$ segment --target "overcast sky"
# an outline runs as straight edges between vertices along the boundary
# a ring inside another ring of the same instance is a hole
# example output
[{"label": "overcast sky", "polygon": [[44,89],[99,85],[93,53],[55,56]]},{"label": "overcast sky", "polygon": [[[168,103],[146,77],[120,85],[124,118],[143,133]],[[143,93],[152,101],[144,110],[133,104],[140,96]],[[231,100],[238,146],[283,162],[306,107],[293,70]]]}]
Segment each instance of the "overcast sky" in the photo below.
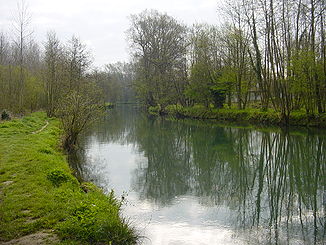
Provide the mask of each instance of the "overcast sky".
[{"label": "overcast sky", "polygon": [[[109,63],[120,61],[128,61],[128,46],[125,33],[129,26],[129,15],[136,14],[146,9],[155,9],[161,12],[164,12],[189,25],[196,23],[208,23],[213,24],[218,23],[219,17],[217,13],[218,3],[220,0],[121,0],[25,0],[28,6],[28,10],[32,15],[32,20],[31,27],[33,31],[34,38],[40,42],[44,42],[47,31],[54,30],[62,41],[67,41],[72,35],[76,35],[86,44],[93,54],[94,61],[94,65],[99,66]],[[12,30],[12,20],[17,11],[17,0],[0,0],[0,30],[10,34]]]}]

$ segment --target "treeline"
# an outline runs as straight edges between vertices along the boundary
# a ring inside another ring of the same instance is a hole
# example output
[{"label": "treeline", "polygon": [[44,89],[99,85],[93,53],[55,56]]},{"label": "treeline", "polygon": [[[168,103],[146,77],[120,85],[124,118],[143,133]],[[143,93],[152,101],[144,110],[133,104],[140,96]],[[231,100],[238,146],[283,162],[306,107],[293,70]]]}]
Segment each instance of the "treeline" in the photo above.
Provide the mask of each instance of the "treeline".
[{"label": "treeline", "polygon": [[99,70],[92,67],[92,55],[86,46],[80,39],[74,36],[65,43],[60,40],[54,31],[48,32],[45,42],[41,44],[36,42],[33,38],[31,16],[24,2],[21,2],[18,6],[13,23],[13,31],[9,35],[0,30],[0,110],[6,109],[16,114],[18,113],[23,114],[27,111],[34,111],[40,109],[46,109],[49,116],[53,116],[59,109],[61,104],[66,103],[67,99],[75,93],[80,94],[91,91],[96,92],[96,97],[104,102],[114,102],[120,100],[127,100],[133,96],[130,87],[132,76],[131,69],[131,65],[126,63],[119,63],[106,65],[105,69]]},{"label": "treeline", "polygon": [[19,113],[23,114],[28,111],[33,111],[41,109],[46,109],[48,116],[53,116],[73,93],[96,92],[96,96],[102,103],[107,102],[126,101],[133,100],[134,96],[131,87],[132,74],[130,65],[126,63],[119,63],[106,65],[104,70],[91,69],[92,58],[90,53],[87,48],[80,40],[74,36],[66,43],[62,43],[54,32],[49,32],[45,43],[40,45],[31,39],[28,40],[23,38],[23,43],[18,45],[16,41],[9,38],[3,33],[0,34],[0,110],[6,109],[15,114]]},{"label": "treeline", "polygon": [[124,103],[129,102],[131,103],[136,102],[135,91],[134,93],[133,84],[134,76],[133,65],[130,63],[119,62],[115,63],[104,65],[104,69],[100,70],[94,70],[92,75],[95,80],[97,84],[101,89],[103,93],[105,101],[113,103],[122,102]]},{"label": "treeline", "polygon": [[0,110],[7,109],[15,113],[22,113],[42,108],[46,109],[49,116],[60,113],[60,105],[67,106],[74,95],[88,92],[87,96],[102,102],[135,102],[135,95],[148,106],[153,106],[162,109],[171,104],[178,104],[182,106],[202,105],[208,108],[231,108],[244,109],[254,107],[264,111],[273,110],[279,113],[286,123],[292,111],[304,111],[308,115],[324,113],[326,109],[325,17],[325,0],[266,0],[262,1],[244,0],[232,0],[221,6],[218,15],[226,17],[224,23],[219,25],[197,24],[190,27],[168,15],[152,10],[131,16],[131,24],[128,33],[132,58],[130,63],[119,63],[106,65],[103,70],[93,69],[91,55],[86,46],[77,38],[73,37],[66,43],[61,42],[54,32],[49,32],[46,41],[41,45],[34,41],[30,30],[31,20],[25,6],[19,7],[14,30],[10,36],[0,32]]},{"label": "treeline", "polygon": [[120,63],[108,65],[102,71],[92,68],[92,55],[84,43],[78,38],[74,36],[65,43],[59,40],[54,31],[48,32],[45,43],[40,44],[35,41],[31,29],[31,17],[23,1],[18,7],[17,15],[13,23],[14,31],[10,36],[0,31],[0,114],[2,119],[10,118],[10,115],[23,115],[27,112],[44,109],[49,117],[55,116],[61,119],[65,135],[64,146],[69,149],[76,144],[77,137],[84,128],[102,113],[106,102],[113,102],[133,97],[130,87],[132,77],[130,65],[125,63]]},{"label": "treeline", "polygon": [[213,105],[217,108],[232,108],[245,109],[249,107],[259,108],[265,111],[269,109],[279,112],[283,119],[287,121],[292,111],[304,110],[309,115],[326,112],[326,74],[325,51],[325,0],[267,0],[263,1],[243,0],[233,0],[226,3],[219,11],[219,16],[225,16],[225,22],[218,26],[199,24],[189,27],[170,16],[154,11],[145,11],[131,17],[131,26],[128,32],[132,54],[135,64],[135,88],[138,95],[148,106],[158,106],[163,108],[170,104],[179,104],[183,106],[191,106],[195,104],[202,104],[209,108]]}]

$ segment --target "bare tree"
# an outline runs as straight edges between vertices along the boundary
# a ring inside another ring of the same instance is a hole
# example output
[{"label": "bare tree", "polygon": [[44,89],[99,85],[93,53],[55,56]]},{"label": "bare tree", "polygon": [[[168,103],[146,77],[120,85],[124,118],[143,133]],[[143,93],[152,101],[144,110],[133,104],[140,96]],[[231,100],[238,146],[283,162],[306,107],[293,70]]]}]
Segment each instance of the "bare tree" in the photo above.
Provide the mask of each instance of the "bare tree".
[{"label": "bare tree", "polygon": [[99,118],[103,111],[102,97],[102,93],[94,83],[85,82],[79,86],[79,90],[74,90],[72,91],[60,100],[59,105],[56,111],[56,115],[60,118],[64,132],[64,145],[65,149],[70,150],[74,149],[77,143],[78,137],[83,130],[93,122]]},{"label": "bare tree", "polygon": [[31,15],[28,11],[28,8],[24,0],[23,0],[17,4],[17,11],[18,9],[17,15],[14,19],[14,29],[16,33],[16,37],[14,42],[18,50],[17,58],[17,62],[19,66],[20,73],[19,84],[19,110],[22,111],[23,109],[23,105],[24,101],[23,100],[23,93],[25,84],[24,83],[24,67],[25,63],[24,56],[24,52],[27,42],[28,38],[30,37],[32,33],[29,28],[29,27],[31,20]]},{"label": "bare tree", "polygon": [[68,45],[66,48],[66,66],[67,64],[69,90],[77,89],[78,91],[80,84],[81,80],[84,75],[91,64],[91,57],[90,53],[87,48],[83,43],[81,43],[80,39],[74,36],[73,36],[69,42],[68,41]]},{"label": "bare tree", "polygon": [[7,78],[5,75],[5,70],[4,65],[6,65],[7,61],[8,54],[9,50],[8,51],[9,44],[4,33],[2,31],[0,34],[0,99],[0,111],[6,107],[8,106],[8,83]]},{"label": "bare tree", "polygon": [[60,42],[56,36],[55,32],[48,32],[47,36],[47,40],[45,44],[45,55],[44,59],[45,63],[45,79],[46,101],[46,108],[48,116],[53,116],[60,96],[60,83],[59,85],[60,73],[59,69],[61,54],[62,56],[62,49],[60,46]]}]

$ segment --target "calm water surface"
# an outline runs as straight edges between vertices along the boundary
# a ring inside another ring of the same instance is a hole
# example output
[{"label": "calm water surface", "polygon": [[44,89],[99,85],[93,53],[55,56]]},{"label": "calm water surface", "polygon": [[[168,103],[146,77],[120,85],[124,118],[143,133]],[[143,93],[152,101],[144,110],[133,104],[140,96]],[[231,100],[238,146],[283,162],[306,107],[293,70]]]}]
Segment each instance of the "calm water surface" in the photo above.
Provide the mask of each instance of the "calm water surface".
[{"label": "calm water surface", "polygon": [[168,121],[161,118],[151,118],[132,106],[123,106],[110,111],[109,115],[84,136],[82,143],[84,150],[79,153],[76,167],[83,178],[96,184],[108,192],[113,188],[117,196],[125,196],[123,215],[129,217],[131,222],[145,238],[142,244],[164,245],[203,244],[325,244],[326,238],[325,212],[326,208],[326,135],[324,131],[272,130],[264,130],[219,126],[197,121]]}]

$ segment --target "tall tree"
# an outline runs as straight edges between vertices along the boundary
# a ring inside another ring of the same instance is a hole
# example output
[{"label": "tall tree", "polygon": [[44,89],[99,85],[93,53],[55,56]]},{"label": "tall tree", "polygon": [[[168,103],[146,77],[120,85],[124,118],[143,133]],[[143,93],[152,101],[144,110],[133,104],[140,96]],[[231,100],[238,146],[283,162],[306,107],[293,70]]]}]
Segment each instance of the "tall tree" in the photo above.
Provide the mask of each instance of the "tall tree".
[{"label": "tall tree", "polygon": [[17,16],[15,16],[14,28],[16,33],[15,44],[18,51],[16,59],[17,59],[17,63],[19,66],[19,96],[19,110],[21,111],[23,110],[23,106],[24,100],[23,95],[25,83],[24,67],[25,63],[24,57],[24,53],[27,43],[28,37],[29,39],[32,33],[29,28],[29,27],[31,20],[31,15],[28,10],[28,8],[24,0],[23,0],[17,4]]},{"label": "tall tree", "polygon": [[183,102],[183,89],[186,83],[186,75],[185,70],[186,64],[186,36],[187,32],[186,27],[173,18],[166,14],[162,14],[153,10],[151,11],[145,11],[137,15],[131,15],[131,26],[128,32],[132,54],[137,62],[137,71],[136,84],[137,92],[143,97],[146,104],[150,105],[154,105],[158,104],[165,105],[172,102]]},{"label": "tall tree", "polygon": [[86,74],[87,70],[91,64],[91,57],[90,53],[85,44],[82,43],[79,38],[73,36],[69,42],[68,41],[68,46],[66,48],[66,55],[65,53],[66,60],[67,72],[68,72],[67,76],[68,82],[68,90],[74,90],[74,89],[78,90],[79,88],[80,83],[84,75]]},{"label": "tall tree", "polygon": [[47,40],[45,44],[45,55],[44,59],[45,63],[45,77],[46,103],[46,108],[48,116],[53,116],[60,96],[60,69],[59,67],[62,60],[62,49],[60,46],[60,42],[56,36],[55,32],[48,32],[47,36]]}]

